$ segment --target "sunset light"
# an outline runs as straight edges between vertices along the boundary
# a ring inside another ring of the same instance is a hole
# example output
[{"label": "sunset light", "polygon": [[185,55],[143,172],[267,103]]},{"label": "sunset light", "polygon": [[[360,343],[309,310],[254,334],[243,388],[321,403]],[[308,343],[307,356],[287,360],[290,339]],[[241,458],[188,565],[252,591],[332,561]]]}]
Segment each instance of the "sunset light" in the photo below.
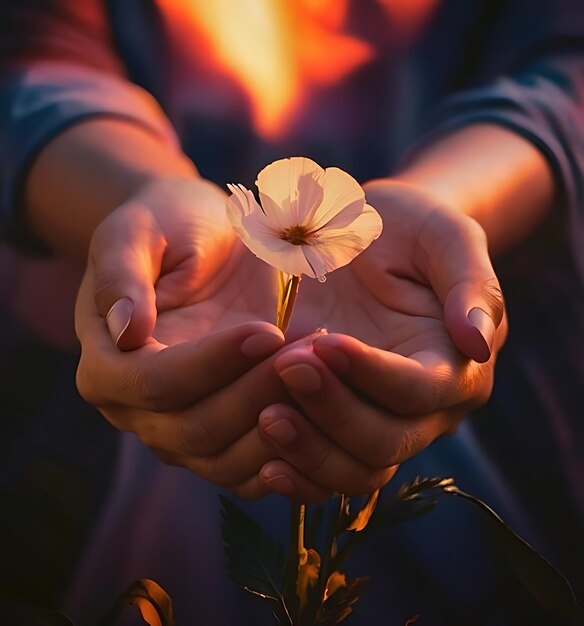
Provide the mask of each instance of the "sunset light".
[{"label": "sunset light", "polygon": [[204,46],[205,55],[197,55],[217,71],[229,76],[242,88],[249,100],[253,124],[259,134],[273,140],[284,134],[312,87],[334,84],[373,57],[373,49],[369,44],[343,32],[347,23],[347,0],[245,0],[235,3],[228,0],[158,0],[166,11],[182,14],[181,19],[190,22]]}]

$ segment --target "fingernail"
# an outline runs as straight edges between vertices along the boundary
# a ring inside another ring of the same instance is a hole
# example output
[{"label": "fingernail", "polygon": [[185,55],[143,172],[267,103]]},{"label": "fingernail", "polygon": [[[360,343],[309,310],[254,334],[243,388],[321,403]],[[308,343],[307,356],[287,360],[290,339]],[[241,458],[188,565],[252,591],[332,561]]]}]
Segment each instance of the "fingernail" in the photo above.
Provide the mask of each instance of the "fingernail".
[{"label": "fingernail", "polygon": [[290,478],[285,475],[279,474],[272,475],[270,469],[266,469],[262,475],[263,479],[270,488],[273,491],[284,494],[288,494],[294,492],[295,488],[293,483]]},{"label": "fingernail", "polygon": [[131,299],[123,297],[114,303],[106,315],[106,322],[111,336],[116,346],[124,333],[129,326],[134,309],[134,305]]},{"label": "fingernail", "polygon": [[468,318],[471,323],[479,332],[485,343],[486,350],[488,351],[488,356],[490,357],[491,352],[496,329],[491,317],[483,310],[481,308],[475,307],[469,311]]},{"label": "fingernail", "polygon": [[348,358],[342,350],[335,346],[329,343],[332,338],[328,337],[325,339],[317,339],[314,343],[314,349],[318,356],[334,371],[338,373],[343,373],[348,371],[350,367],[350,363]]},{"label": "fingernail", "polygon": [[242,343],[240,348],[243,355],[252,358],[270,355],[277,351],[282,346],[284,342],[283,338],[275,333],[265,332],[260,332],[246,338]]},{"label": "fingernail", "polygon": [[297,438],[297,432],[294,426],[289,420],[284,418],[275,420],[271,422],[268,420],[273,419],[268,416],[264,416],[263,421],[265,425],[263,427],[263,433],[277,444],[281,446],[286,446],[292,443]]},{"label": "fingernail", "polygon": [[322,387],[322,381],[320,375],[316,369],[310,365],[301,363],[289,366],[277,372],[290,392],[303,395],[315,393]]}]

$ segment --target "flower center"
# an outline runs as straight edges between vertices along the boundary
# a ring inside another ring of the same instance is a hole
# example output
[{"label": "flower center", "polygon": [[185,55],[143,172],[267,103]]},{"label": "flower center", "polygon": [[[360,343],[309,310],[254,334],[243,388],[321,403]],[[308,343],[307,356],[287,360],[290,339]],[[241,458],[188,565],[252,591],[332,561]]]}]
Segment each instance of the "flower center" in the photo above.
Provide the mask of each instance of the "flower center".
[{"label": "flower center", "polygon": [[307,230],[305,226],[301,225],[296,225],[284,230],[280,235],[281,239],[295,245],[305,245],[310,244],[314,235]]}]

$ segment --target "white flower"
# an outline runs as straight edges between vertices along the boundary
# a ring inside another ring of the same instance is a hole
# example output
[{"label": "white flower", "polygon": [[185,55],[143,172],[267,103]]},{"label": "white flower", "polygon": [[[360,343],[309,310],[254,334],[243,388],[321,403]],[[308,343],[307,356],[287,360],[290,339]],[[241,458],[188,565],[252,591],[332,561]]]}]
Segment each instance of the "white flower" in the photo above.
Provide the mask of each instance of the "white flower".
[{"label": "white flower", "polygon": [[241,185],[227,185],[232,194],[228,199],[227,212],[234,229],[244,243],[256,256],[285,273],[297,276],[304,274],[313,278],[319,278],[332,271],[349,263],[381,234],[382,219],[374,208],[366,204],[364,192],[355,179],[339,168],[322,168],[312,160],[302,157],[294,157],[277,161],[264,168],[259,174],[256,182],[259,192],[261,207],[252,192]]}]

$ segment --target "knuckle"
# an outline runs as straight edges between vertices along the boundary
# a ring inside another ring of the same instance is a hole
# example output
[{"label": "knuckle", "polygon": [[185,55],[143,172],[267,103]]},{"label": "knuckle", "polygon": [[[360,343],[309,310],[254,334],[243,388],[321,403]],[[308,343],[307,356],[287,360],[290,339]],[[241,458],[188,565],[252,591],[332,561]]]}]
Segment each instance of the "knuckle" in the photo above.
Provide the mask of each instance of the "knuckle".
[{"label": "knuckle", "polygon": [[96,377],[92,373],[89,360],[84,358],[83,352],[76,373],[75,380],[77,389],[82,399],[89,404],[95,406],[107,406],[108,403],[96,385]]},{"label": "knuckle", "polygon": [[306,448],[302,454],[303,458],[302,460],[306,472],[310,474],[316,474],[322,471],[330,457],[331,450],[329,446],[325,445],[319,445]]},{"label": "knuckle", "polygon": [[399,456],[400,447],[390,442],[388,442],[381,445],[377,444],[369,450],[367,457],[367,462],[368,466],[377,470],[386,468],[396,463],[396,460]]},{"label": "knuckle", "polygon": [[236,496],[248,500],[256,500],[268,493],[268,490],[264,487],[254,482],[253,484],[247,483],[242,484],[229,487],[230,491]]},{"label": "knuckle", "polygon": [[463,234],[469,233],[472,238],[478,241],[487,248],[488,239],[484,229],[476,219],[462,213],[458,213],[460,220],[460,224]]},{"label": "knuckle", "polygon": [[405,460],[410,458],[416,454],[422,447],[422,435],[420,430],[416,428],[404,428],[402,432],[396,452],[393,456],[390,463],[386,467],[394,466]]},{"label": "knuckle", "polygon": [[164,435],[164,427],[155,419],[151,419],[152,416],[144,413],[141,413],[139,420],[135,421],[135,433],[143,444],[151,449],[157,454],[165,452],[174,452],[167,447],[166,437]]},{"label": "knuckle", "polygon": [[116,273],[114,269],[108,265],[100,263],[94,266],[94,298],[97,308],[104,317],[111,306],[117,298],[117,290],[119,273]]},{"label": "knuckle", "polygon": [[131,368],[127,373],[122,383],[124,388],[131,392],[136,393],[146,407],[154,412],[162,412],[167,409],[171,399],[164,379],[161,373],[157,367],[152,365],[145,367],[143,366]]},{"label": "knuckle", "polygon": [[[427,375],[418,377],[410,381],[408,393],[402,400],[401,404],[398,408],[401,415],[424,415],[432,412],[441,401],[440,394],[443,387],[437,380],[432,378],[429,373]],[[444,374],[440,377],[443,378]]]},{"label": "knuckle", "polygon": [[482,285],[482,294],[492,312],[494,321],[498,327],[503,317],[505,308],[503,292],[502,291],[499,282],[495,276],[493,276],[485,280]]},{"label": "knuckle", "polygon": [[198,415],[188,414],[177,418],[176,422],[178,441],[181,451],[186,454],[201,457],[210,457],[218,452],[221,447],[217,445],[214,437],[207,427],[206,420]]},{"label": "knuckle", "polygon": [[183,465],[181,461],[181,457],[169,451],[151,445],[147,447],[149,447],[164,464],[173,467],[179,467]]},{"label": "knuckle", "polygon": [[445,407],[449,407],[458,402],[460,397],[468,394],[466,376],[458,369],[452,366],[442,366],[433,368],[432,373],[432,380],[425,410],[418,413],[418,416],[424,416],[429,415]]},{"label": "knuckle", "polygon": [[470,375],[472,381],[469,385],[470,388],[468,401],[464,404],[463,409],[468,410],[475,409],[485,404],[491,396],[494,384],[494,364],[492,361],[485,364],[477,364]]},{"label": "knuckle", "polygon": [[420,435],[416,429],[405,428],[401,428],[390,437],[385,440],[381,445],[377,444],[371,449],[368,458],[368,466],[374,470],[385,471],[392,467],[396,466],[404,460],[414,455],[419,448],[420,440]]},{"label": "knuckle", "polygon": [[347,402],[341,403],[337,402],[335,406],[334,417],[334,424],[331,419],[331,425],[337,433],[339,438],[348,441],[354,440],[355,414],[355,405],[351,402]]},{"label": "knuckle", "polygon": [[204,478],[220,486],[230,488],[240,483],[241,477],[235,477],[228,467],[222,454],[218,455],[214,455],[204,458],[203,463],[204,468],[202,473]]},{"label": "knuckle", "polygon": [[76,386],[79,393],[83,399],[90,404],[95,405],[98,400],[92,380],[91,376],[88,375],[83,358],[82,358],[76,372]]},{"label": "knuckle", "polygon": [[400,426],[401,418],[393,418],[390,429],[369,438],[366,445],[360,452],[359,456],[369,469],[377,471],[385,469],[396,464],[399,457],[401,446],[401,435],[402,427]]},{"label": "knuckle", "polygon": [[350,496],[362,496],[370,494],[385,484],[382,478],[385,473],[381,470],[366,470],[355,479],[355,476],[347,485],[346,482],[343,486],[342,492]]},{"label": "knuckle", "polygon": [[110,409],[100,408],[99,411],[112,426],[118,430],[122,432],[131,432],[129,425],[124,417],[124,413],[114,409]]}]

